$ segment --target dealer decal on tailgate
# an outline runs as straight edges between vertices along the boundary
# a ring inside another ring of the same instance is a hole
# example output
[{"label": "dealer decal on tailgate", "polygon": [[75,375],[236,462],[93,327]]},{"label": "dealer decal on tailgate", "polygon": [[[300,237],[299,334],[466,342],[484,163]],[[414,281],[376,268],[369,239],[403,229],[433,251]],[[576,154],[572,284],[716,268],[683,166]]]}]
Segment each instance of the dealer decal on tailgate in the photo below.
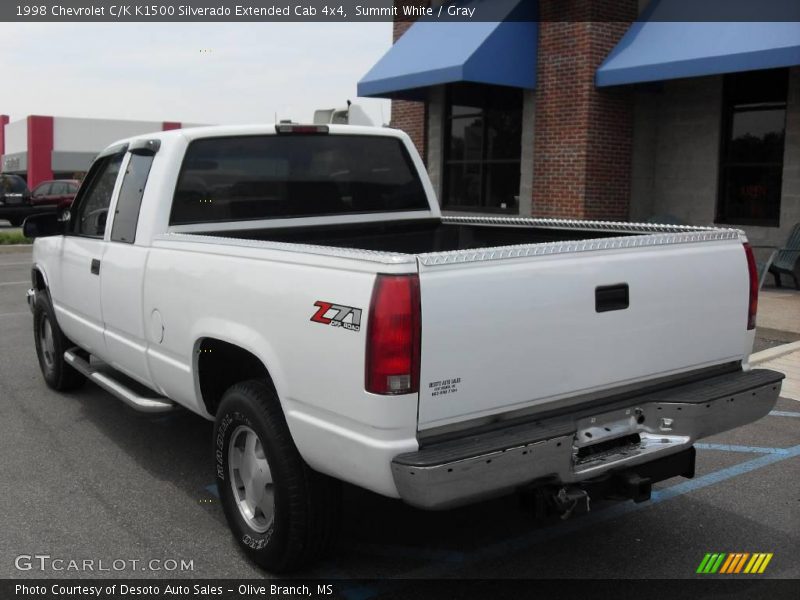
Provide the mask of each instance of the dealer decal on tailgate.
[{"label": "dealer decal on tailgate", "polygon": [[360,331],[360,325],[362,310],[357,308],[337,304],[323,301],[316,301],[313,305],[319,308],[316,313],[309,319],[314,322],[335,327],[340,327],[347,330],[354,331]]}]

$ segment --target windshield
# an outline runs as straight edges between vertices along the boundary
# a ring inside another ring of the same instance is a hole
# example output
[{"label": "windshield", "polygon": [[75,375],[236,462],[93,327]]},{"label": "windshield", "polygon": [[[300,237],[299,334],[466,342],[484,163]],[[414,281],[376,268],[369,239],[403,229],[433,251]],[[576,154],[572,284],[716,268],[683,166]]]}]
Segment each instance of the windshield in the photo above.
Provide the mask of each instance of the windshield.
[{"label": "windshield", "polygon": [[0,175],[0,192],[5,193],[24,193],[27,188],[25,181],[21,177],[14,175]]},{"label": "windshield", "polygon": [[196,139],[188,147],[177,185],[172,207],[171,224],[204,223],[212,222],[428,209],[428,201],[416,170],[401,140],[393,137],[345,135],[293,135],[289,134]]}]

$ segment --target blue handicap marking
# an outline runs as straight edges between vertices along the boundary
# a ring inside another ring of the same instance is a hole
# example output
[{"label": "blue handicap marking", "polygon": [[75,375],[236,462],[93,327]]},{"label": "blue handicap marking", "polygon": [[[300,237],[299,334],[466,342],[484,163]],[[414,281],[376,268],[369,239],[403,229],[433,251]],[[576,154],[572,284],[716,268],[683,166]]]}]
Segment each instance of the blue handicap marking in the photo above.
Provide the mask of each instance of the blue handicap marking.
[{"label": "blue handicap marking", "polygon": [[800,412],[784,411],[771,411],[768,416],[789,417],[796,417],[794,418],[800,417]]},{"label": "blue handicap marking", "polygon": [[[535,530],[516,537],[485,545],[478,549],[464,552],[462,561],[454,562],[439,560],[400,575],[404,580],[442,577],[446,572],[490,559],[497,559],[539,545],[543,542],[565,536],[612,520],[626,515],[646,510],[650,507],[700,489],[706,488],[756,470],[791,458],[800,457],[800,445],[787,448],[766,448],[717,444],[696,444],[697,448],[757,453],[762,455],[748,461],[679,483],[665,489],[653,491],[649,502],[639,503],[620,503],[572,520]],[[363,588],[358,592],[351,595],[345,594],[348,600],[368,600],[388,591],[396,591],[404,585],[399,580],[387,580],[369,588]]]},{"label": "blue handicap marking", "polygon": [[784,448],[762,447],[722,444],[718,444],[696,443],[695,448],[702,450],[715,450],[735,452],[770,454],[785,454],[791,450]]}]

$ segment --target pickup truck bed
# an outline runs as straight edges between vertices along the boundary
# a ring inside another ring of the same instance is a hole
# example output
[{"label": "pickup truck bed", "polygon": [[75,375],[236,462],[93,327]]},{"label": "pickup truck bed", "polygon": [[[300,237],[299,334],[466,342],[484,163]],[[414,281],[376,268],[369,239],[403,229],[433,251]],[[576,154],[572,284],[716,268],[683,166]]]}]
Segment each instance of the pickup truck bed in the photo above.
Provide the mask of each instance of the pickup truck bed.
[{"label": "pickup truck bed", "polygon": [[[270,228],[261,230],[207,231],[202,234],[245,239],[316,245],[408,254],[419,254],[536,243],[572,241],[644,234],[649,231],[643,226],[636,228],[628,224],[619,224],[616,230],[606,223],[581,222],[578,229],[573,221],[561,220],[476,217],[445,217],[438,219],[421,219],[410,221],[394,221],[334,226],[327,225],[304,227]],[[650,233],[665,231],[661,227],[651,226]]]},{"label": "pickup truck bed", "polygon": [[[501,414],[504,419],[551,410],[576,402],[583,395],[744,359],[752,342],[752,331],[729,327],[732,320],[747,324],[747,259],[737,230],[679,226],[544,219],[448,216],[403,221],[238,230],[211,230],[165,237],[177,241],[203,241],[219,246],[275,249],[407,266],[420,274],[423,327],[418,429],[420,438],[437,435],[444,429],[477,427]],[[520,375],[527,361],[538,375],[535,384]],[[444,401],[442,394],[457,395],[457,401]],[[459,384],[441,383],[457,379]]]}]

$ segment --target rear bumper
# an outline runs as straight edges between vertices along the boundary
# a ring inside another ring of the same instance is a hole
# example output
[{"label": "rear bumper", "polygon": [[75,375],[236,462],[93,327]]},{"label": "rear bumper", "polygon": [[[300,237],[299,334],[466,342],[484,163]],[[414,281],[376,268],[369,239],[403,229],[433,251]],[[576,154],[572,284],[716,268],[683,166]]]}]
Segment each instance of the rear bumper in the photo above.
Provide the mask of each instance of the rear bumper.
[{"label": "rear bumper", "polygon": [[754,370],[718,376],[625,400],[600,408],[588,409],[577,407],[573,413],[530,423],[518,424],[476,435],[469,435],[429,445],[416,452],[397,455],[392,462],[392,472],[400,497],[409,504],[428,509],[446,508],[509,492],[519,487],[540,481],[544,484],[580,483],[663,458],[687,450],[699,439],[744,425],[764,416],[775,406],[784,374],[767,370]]}]

